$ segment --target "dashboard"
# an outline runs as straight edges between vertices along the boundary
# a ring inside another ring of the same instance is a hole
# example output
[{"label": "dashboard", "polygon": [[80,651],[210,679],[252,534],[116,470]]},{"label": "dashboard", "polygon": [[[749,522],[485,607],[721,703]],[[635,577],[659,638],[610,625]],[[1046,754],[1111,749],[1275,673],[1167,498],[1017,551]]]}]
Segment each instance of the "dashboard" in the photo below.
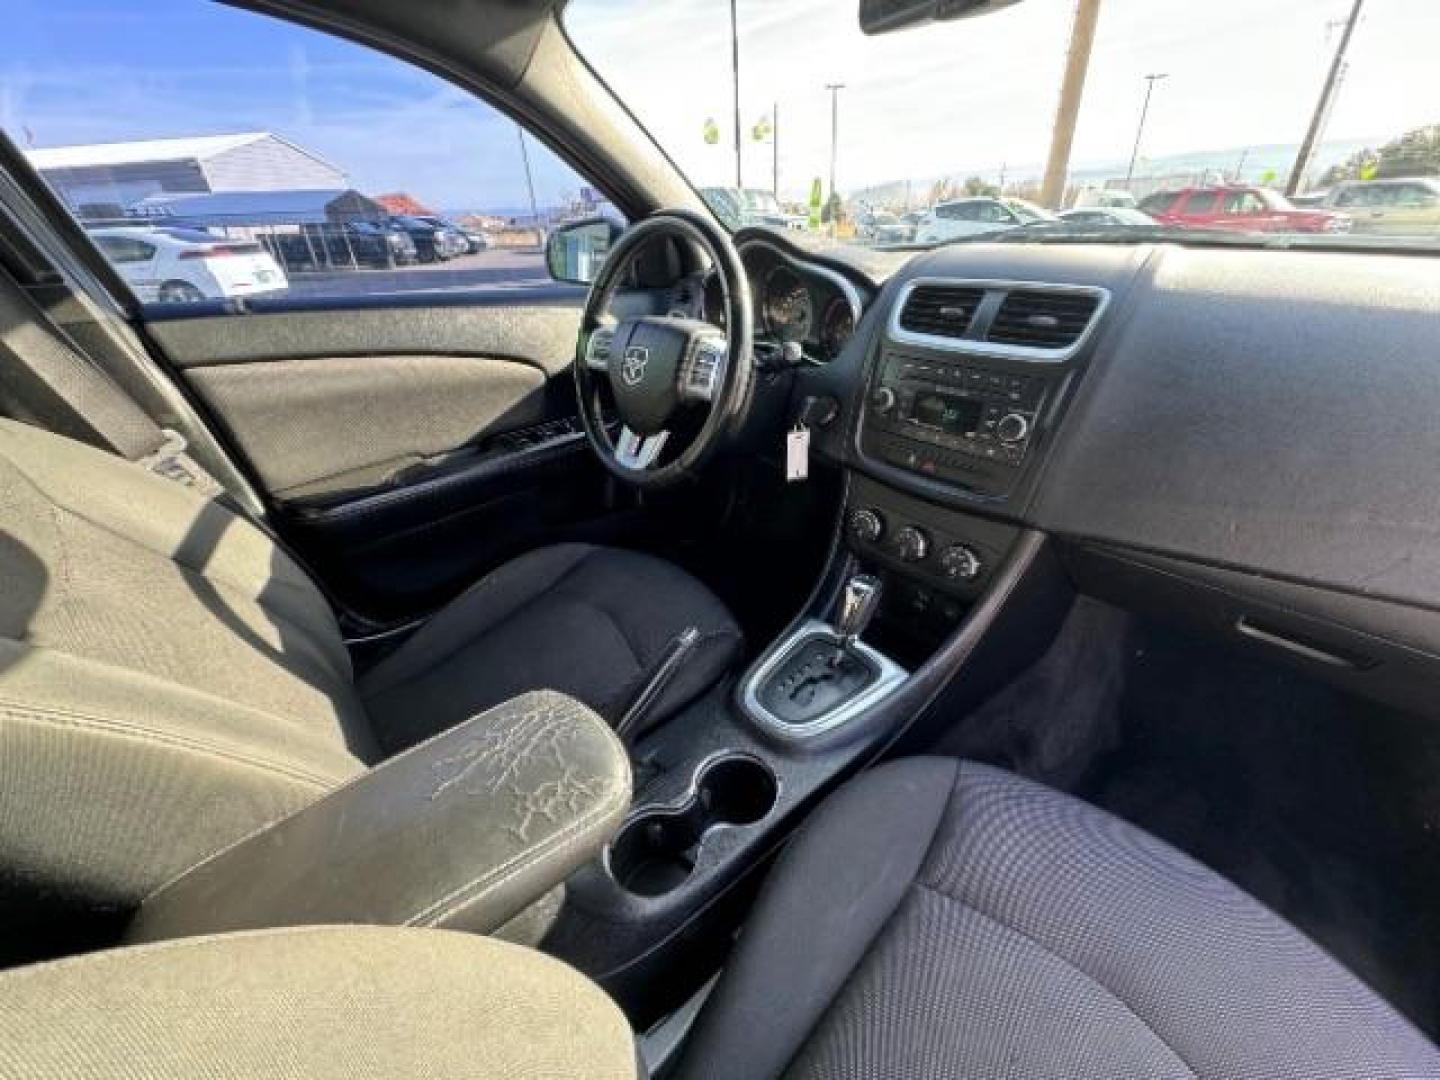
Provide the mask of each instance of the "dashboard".
[{"label": "dashboard", "polygon": [[[798,343],[806,360],[824,365],[836,359],[854,335],[870,290],[830,267],[803,258],[764,238],[750,237],[741,239],[737,246],[748,277],[754,302],[756,342],[776,346]],[[718,282],[712,274],[704,278],[704,319],[718,325],[724,325],[724,310]]]},{"label": "dashboard", "polygon": [[[1440,673],[1440,377],[1440,259],[1409,255],[1163,244],[971,243],[918,252],[822,251],[747,229],[735,236],[755,299],[757,349],[796,342],[804,354],[783,386],[789,404],[765,412],[793,418],[811,398],[834,402],[833,418],[811,432],[811,455],[845,477],[844,544],[916,588],[963,604],[981,597],[1021,533],[1043,537],[1075,588],[1130,610],[1182,621],[1243,648],[1270,650],[1370,697],[1427,710]],[[723,318],[707,279],[696,276],[683,296],[692,317]]]},{"label": "dashboard", "polygon": [[837,420],[812,436],[812,452],[850,477],[844,517],[848,546],[934,594],[975,598],[1006,555],[989,533],[998,523],[1046,537],[1076,587],[1126,608],[1183,621],[1245,649],[1268,651],[1373,697],[1410,707],[1429,702],[1440,672],[1440,405],[1440,259],[1405,255],[1140,244],[976,243],[919,252],[889,277],[855,338],[830,364],[798,372],[792,398],[829,396],[841,405]]}]

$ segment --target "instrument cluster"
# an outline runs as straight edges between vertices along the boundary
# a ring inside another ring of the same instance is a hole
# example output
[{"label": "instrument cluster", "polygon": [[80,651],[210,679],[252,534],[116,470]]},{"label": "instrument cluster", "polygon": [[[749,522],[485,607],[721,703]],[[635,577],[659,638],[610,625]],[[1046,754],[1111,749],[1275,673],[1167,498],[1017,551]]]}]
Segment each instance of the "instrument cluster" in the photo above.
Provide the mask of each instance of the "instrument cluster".
[{"label": "instrument cluster", "polygon": [[[858,290],[837,272],[798,260],[764,241],[751,240],[740,245],[740,251],[749,279],[754,303],[757,339],[780,345],[797,342],[809,360],[826,364],[837,357],[853,335],[860,312],[861,299]],[[705,285],[705,318],[718,324],[723,322],[723,303],[718,281],[712,273]]]}]

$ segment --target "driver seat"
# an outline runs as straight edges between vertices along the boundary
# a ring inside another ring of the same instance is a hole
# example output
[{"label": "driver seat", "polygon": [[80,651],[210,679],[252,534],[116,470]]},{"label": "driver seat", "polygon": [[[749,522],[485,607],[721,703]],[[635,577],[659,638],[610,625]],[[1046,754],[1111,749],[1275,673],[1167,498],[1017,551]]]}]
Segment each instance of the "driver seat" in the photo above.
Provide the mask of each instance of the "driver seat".
[{"label": "driver seat", "polygon": [[23,424],[0,419],[0,918],[14,920],[26,904],[75,903],[87,911],[132,912],[148,892],[206,855],[308,804],[393,754],[524,691],[556,688],[614,720],[645,684],[677,635],[697,627],[697,644],[648,717],[652,722],[673,712],[716,682],[741,652],[741,633],[720,600],[679,568],[637,553],[569,543],[537,550],[499,568],[445,608],[358,682],[331,608],[301,568],[253,524],[180,485],[99,450]]},{"label": "driver seat", "polygon": [[728,610],[705,586],[675,565],[642,553],[567,542],[538,549],[502,565],[439,612],[394,653],[361,678],[358,687],[384,754],[394,754],[491,706],[533,689],[552,689],[577,698],[613,724],[657,670],[679,636],[693,626],[699,635],[686,660],[645,715],[645,724],[652,727],[715,683],[742,653],[743,637]]}]

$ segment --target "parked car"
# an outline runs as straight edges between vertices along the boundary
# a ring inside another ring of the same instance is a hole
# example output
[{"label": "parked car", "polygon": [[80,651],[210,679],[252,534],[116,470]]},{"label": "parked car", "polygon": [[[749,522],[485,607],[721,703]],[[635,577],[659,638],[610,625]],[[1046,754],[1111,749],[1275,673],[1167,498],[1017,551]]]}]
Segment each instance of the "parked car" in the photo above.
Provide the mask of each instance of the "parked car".
[{"label": "parked car", "polygon": [[1350,216],[1325,209],[1299,209],[1279,193],[1262,187],[1239,185],[1223,185],[1154,193],[1141,200],[1137,207],[1163,224],[1182,227],[1247,232],[1342,233],[1351,230]]},{"label": "parked car", "polygon": [[190,302],[204,299],[262,295],[286,291],[289,284],[284,271],[272,255],[257,242],[229,240],[198,229],[175,227],[121,227],[90,229],[89,236],[141,301]]},{"label": "parked car", "polygon": [[1094,205],[1061,211],[1058,215],[1059,220],[1066,225],[1093,228],[1112,228],[1153,229],[1158,225],[1157,221],[1142,211],[1131,207]]},{"label": "parked car", "polygon": [[976,196],[937,204],[922,217],[917,227],[915,238],[916,243],[935,243],[964,236],[997,232],[1016,227],[1058,220],[1053,213],[1023,199],[1008,197]]},{"label": "parked car", "polygon": [[442,261],[468,253],[469,244],[458,230],[437,218],[408,216],[401,215],[390,219],[411,238],[416,248],[418,260],[425,263]]},{"label": "parked car", "polygon": [[1138,202],[1132,193],[1122,190],[1089,186],[1079,189],[1072,206],[1077,209],[1100,207],[1135,208]]},{"label": "parked car", "polygon": [[808,215],[794,214],[786,211],[771,192],[761,189],[744,189],[717,187],[700,188],[700,194],[712,211],[732,229],[756,226],[803,231],[808,227]]},{"label": "parked car", "polygon": [[490,241],[486,234],[478,230],[468,229],[437,215],[413,215],[415,220],[431,225],[435,227],[452,231],[458,234],[465,243],[465,250],[460,254],[473,254],[488,248]]},{"label": "parked car", "polygon": [[266,238],[266,244],[285,267],[293,271],[299,269],[313,270],[327,268],[342,269],[358,267],[385,268],[414,264],[418,257],[415,242],[406,232],[388,223],[357,220],[349,222],[302,226],[298,232],[276,233]]},{"label": "parked car", "polygon": [[456,226],[458,230],[467,243],[469,253],[474,254],[488,249],[491,244],[490,237],[481,230]]},{"label": "parked car", "polygon": [[913,239],[915,232],[915,225],[904,220],[892,212],[883,210],[875,210],[862,215],[857,223],[860,237],[878,244],[905,243]]},{"label": "parked car", "polygon": [[1348,214],[1352,220],[1352,231],[1359,233],[1401,235],[1433,234],[1440,230],[1440,179],[1433,177],[1383,179],[1342,183],[1326,194],[1323,205]]}]

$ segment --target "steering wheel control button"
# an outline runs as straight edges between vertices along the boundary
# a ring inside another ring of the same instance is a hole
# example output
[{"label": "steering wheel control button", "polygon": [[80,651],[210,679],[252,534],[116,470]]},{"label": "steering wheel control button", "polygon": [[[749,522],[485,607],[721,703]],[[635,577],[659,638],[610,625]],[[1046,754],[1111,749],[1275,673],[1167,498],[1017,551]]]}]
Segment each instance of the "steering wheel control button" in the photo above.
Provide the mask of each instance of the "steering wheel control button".
[{"label": "steering wheel control button", "polygon": [[882,386],[874,391],[871,397],[872,408],[877,414],[886,415],[893,411],[897,401],[895,391],[889,387]]},{"label": "steering wheel control button", "polygon": [[591,334],[586,344],[585,364],[590,370],[604,372],[608,370],[611,350],[615,334],[613,329],[598,326]]},{"label": "steering wheel control button", "polygon": [[996,436],[1002,443],[1011,444],[1022,442],[1030,432],[1030,422],[1024,415],[1017,413],[1009,413],[1000,419],[996,427]]},{"label": "steering wheel control button", "polygon": [[885,532],[885,523],[881,514],[874,509],[865,508],[852,511],[849,522],[851,535],[863,543],[874,544],[883,539]]},{"label": "steering wheel control button", "polygon": [[930,541],[928,535],[917,526],[904,526],[895,536],[895,552],[904,561],[914,563],[922,562],[928,555],[930,550]]},{"label": "steering wheel control button", "polygon": [[956,544],[948,545],[940,557],[940,565],[942,573],[951,580],[962,582],[973,582],[979,577],[983,569],[983,562],[975,549],[965,544]]},{"label": "steering wheel control button", "polygon": [[679,391],[682,399],[694,402],[712,402],[718,387],[728,349],[728,343],[724,337],[711,336],[697,339],[681,368]]}]

